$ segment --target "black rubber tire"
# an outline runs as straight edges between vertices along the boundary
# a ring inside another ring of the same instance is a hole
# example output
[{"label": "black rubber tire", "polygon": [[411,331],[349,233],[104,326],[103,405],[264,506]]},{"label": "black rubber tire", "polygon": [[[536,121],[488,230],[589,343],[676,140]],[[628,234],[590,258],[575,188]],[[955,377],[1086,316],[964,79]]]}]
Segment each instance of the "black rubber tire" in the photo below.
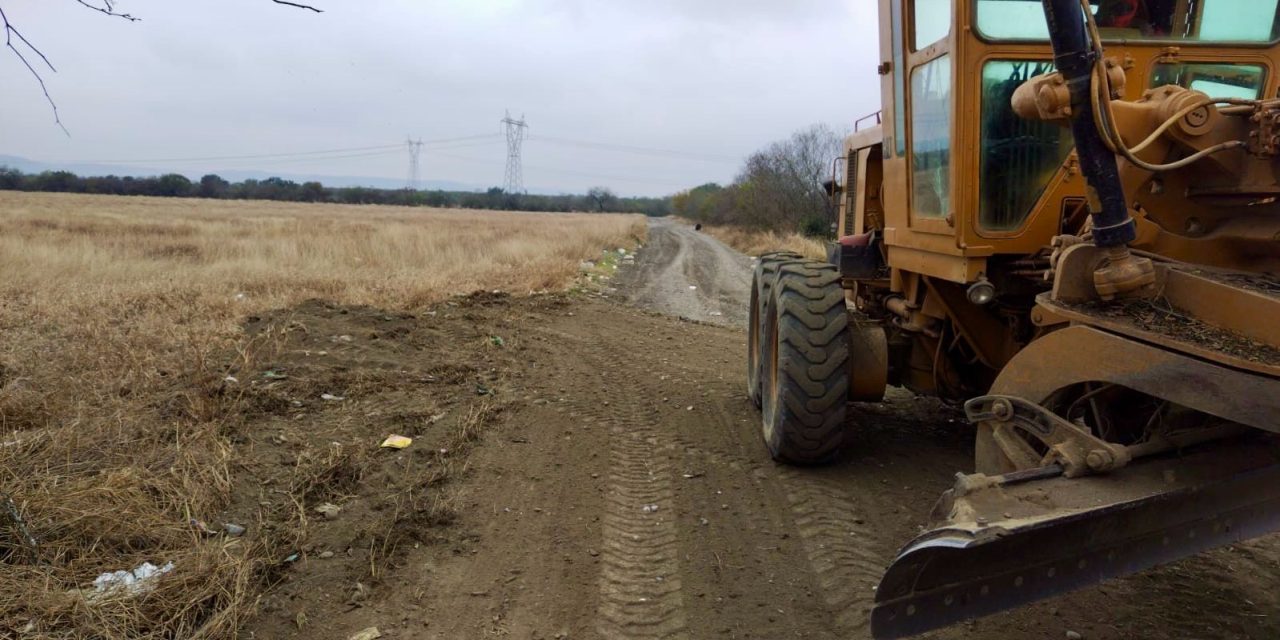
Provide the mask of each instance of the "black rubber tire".
[{"label": "black rubber tire", "polygon": [[750,296],[750,305],[748,325],[747,378],[747,386],[748,396],[757,408],[761,407],[761,377],[760,356],[761,350],[759,338],[763,322],[763,307],[770,299],[769,293],[778,268],[781,264],[802,259],[800,255],[793,252],[780,251],[763,254],[759,257],[753,271]]},{"label": "black rubber tire", "polygon": [[827,263],[805,262],[781,265],[771,289],[773,301],[765,318],[762,342],[763,436],[772,457],[779,462],[802,465],[824,464],[835,457],[844,439],[849,391],[849,319],[839,269]]}]

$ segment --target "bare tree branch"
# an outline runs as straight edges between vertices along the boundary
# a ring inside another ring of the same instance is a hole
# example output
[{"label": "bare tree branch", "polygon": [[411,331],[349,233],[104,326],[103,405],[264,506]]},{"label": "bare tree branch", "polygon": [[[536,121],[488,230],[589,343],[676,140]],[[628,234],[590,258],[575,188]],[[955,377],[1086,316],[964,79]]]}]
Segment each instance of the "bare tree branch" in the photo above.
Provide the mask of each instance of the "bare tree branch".
[{"label": "bare tree branch", "polygon": [[30,72],[40,85],[43,94],[50,105],[55,118],[55,122],[69,138],[69,132],[60,120],[57,106],[49,93],[45,82],[42,76],[18,47],[14,46],[13,40],[14,36],[26,47],[37,55],[51,71],[57,73],[56,69],[44,54],[24,37],[19,30],[10,23],[2,8],[0,8],[0,20],[3,24],[5,35],[5,46],[11,50]]},{"label": "bare tree branch", "polygon": [[312,6],[283,0],[271,0],[277,4],[286,5],[298,8],[311,10],[317,13],[323,13],[322,10]]},{"label": "bare tree branch", "polygon": [[[15,39],[31,53],[35,54],[51,72],[57,73],[56,69],[42,51],[31,43],[18,29],[9,22],[1,5],[0,8],[0,21],[4,30],[5,46],[12,51],[38,82],[44,96],[49,103],[54,115],[56,124],[69,136],[69,132],[60,120],[58,109],[47,88],[44,78],[37,68],[14,42]],[[79,5],[103,14],[136,23],[141,19],[127,13],[117,12],[114,7],[116,0],[75,0]],[[324,13],[321,9],[305,4],[283,0],[272,0],[274,3],[312,11],[318,13]]]},{"label": "bare tree branch", "polygon": [[119,13],[115,11],[112,0],[101,0],[104,6],[98,6],[90,3],[86,0],[75,0],[80,4],[88,8],[110,16],[117,17],[133,22],[139,21],[141,19],[126,13]]}]

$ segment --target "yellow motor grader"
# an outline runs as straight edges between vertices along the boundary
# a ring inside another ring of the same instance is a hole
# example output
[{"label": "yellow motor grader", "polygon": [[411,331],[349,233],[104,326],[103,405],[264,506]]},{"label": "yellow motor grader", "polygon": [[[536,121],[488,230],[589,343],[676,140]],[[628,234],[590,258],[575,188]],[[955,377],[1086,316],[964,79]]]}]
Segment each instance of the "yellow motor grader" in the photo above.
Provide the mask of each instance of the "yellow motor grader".
[{"label": "yellow motor grader", "polygon": [[871,630],[879,638],[905,637],[1280,529],[1280,106],[1280,8],[1274,0],[880,0],[881,112],[847,139],[836,188],[839,236],[826,263],[782,253],[763,256],[755,268],[750,321],[748,392],[762,409],[764,441],[775,460],[815,465],[832,460],[849,428],[848,402],[880,400],[888,384],[960,401],[977,429],[975,473],[962,474],[934,508],[934,527],[904,547],[878,586]]}]

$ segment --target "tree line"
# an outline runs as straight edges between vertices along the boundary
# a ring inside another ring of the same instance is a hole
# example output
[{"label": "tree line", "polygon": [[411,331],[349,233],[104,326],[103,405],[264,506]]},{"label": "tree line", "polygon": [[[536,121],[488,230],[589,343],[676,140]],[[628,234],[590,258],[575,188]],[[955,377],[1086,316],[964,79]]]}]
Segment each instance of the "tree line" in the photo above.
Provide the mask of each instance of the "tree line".
[{"label": "tree line", "polygon": [[749,156],[734,181],[725,186],[709,183],[675,195],[672,199],[672,211],[677,215],[701,222],[742,226],[756,229],[803,233],[814,236],[828,235],[836,219],[837,212],[833,200],[829,197],[826,184],[833,179],[833,165],[843,150],[840,136],[826,125],[815,125],[795,133],[788,139],[772,143]]},{"label": "tree line", "polygon": [[553,212],[607,212],[638,213],[651,216],[670,215],[671,198],[665,197],[619,197],[607,188],[596,187],[583,194],[539,195],[508,193],[497,187],[480,192],[433,190],[383,189],[367,187],[327,187],[319,182],[297,182],[277,177],[230,182],[212,173],[195,182],[180,173],[149,177],[117,176],[80,176],[68,171],[50,171],[29,174],[10,167],[0,167],[0,190],[77,193],[112,195],[203,198],[353,204],[365,204]]}]

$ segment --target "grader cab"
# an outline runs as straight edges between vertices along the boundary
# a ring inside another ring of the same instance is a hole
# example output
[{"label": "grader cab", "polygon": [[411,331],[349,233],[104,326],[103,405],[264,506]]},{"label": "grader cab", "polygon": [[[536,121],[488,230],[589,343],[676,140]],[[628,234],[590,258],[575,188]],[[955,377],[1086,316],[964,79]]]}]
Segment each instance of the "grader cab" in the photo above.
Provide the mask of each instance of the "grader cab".
[{"label": "grader cab", "polygon": [[847,139],[840,172],[838,238],[826,263],[783,253],[763,256],[754,271],[747,390],[763,411],[763,438],[774,459],[803,466],[831,461],[850,428],[848,402],[880,400],[888,384],[960,401],[977,429],[974,473],[962,474],[934,508],[934,527],[904,547],[877,588],[871,631],[879,638],[901,637],[995,612],[1280,528],[1280,171],[1280,6],[1266,0],[880,0],[881,113]]}]

